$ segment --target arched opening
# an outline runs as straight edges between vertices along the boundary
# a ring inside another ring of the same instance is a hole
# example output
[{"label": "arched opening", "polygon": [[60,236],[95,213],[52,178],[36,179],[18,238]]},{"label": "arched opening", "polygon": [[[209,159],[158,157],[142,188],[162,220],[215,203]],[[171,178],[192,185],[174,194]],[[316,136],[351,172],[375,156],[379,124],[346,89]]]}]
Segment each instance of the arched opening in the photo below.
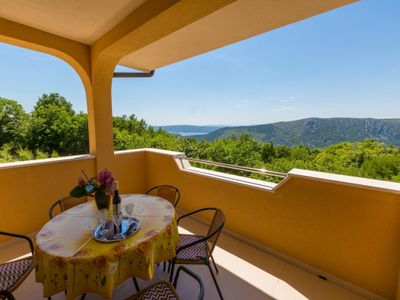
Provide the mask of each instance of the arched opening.
[{"label": "arched opening", "polygon": [[20,160],[38,159],[89,153],[87,109],[85,90],[80,77],[71,66],[58,58],[51,55],[6,44],[0,42],[0,58],[2,69],[0,76],[0,110],[3,116],[0,120],[2,129],[0,141],[0,162],[6,162]]}]

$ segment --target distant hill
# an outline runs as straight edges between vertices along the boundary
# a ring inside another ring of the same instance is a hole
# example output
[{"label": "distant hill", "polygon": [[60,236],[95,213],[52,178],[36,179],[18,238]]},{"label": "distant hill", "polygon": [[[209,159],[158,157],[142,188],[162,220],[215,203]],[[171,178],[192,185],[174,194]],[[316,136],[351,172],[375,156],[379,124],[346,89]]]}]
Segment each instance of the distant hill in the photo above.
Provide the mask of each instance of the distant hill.
[{"label": "distant hill", "polygon": [[210,133],[203,135],[193,136],[199,140],[205,140],[209,141],[243,133],[248,133],[258,140],[265,142],[273,142],[274,144],[291,146],[298,145],[303,145],[313,147],[323,147],[345,141],[362,141],[368,138],[372,138],[378,141],[387,143],[396,146],[400,146],[400,119],[383,119],[361,118],[310,118],[293,121],[273,123],[260,125],[221,128]]},{"label": "distant hill", "polygon": [[186,125],[168,125],[166,126],[153,126],[156,130],[160,128],[161,128],[166,131],[173,134],[177,134],[185,136],[194,135],[199,135],[206,134],[221,128],[225,126],[221,126],[213,125],[208,126]]}]

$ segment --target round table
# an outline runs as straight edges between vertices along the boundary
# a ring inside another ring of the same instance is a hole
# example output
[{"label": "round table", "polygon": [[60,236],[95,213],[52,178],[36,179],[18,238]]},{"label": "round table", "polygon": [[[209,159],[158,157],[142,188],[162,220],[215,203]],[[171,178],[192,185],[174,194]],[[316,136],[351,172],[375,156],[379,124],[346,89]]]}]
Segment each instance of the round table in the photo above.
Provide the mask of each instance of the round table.
[{"label": "round table", "polygon": [[45,298],[65,290],[67,291],[67,299],[72,299],[81,294],[88,292],[96,293],[106,298],[111,298],[114,287],[131,277],[138,277],[145,280],[150,280],[154,274],[154,264],[171,259],[175,256],[175,248],[179,240],[174,207],[164,199],[149,195],[134,194],[130,195],[121,195],[122,200],[121,207],[129,201],[134,203],[134,211],[133,216],[141,222],[141,228],[136,234],[121,242],[103,243],[96,241],[92,238],[92,231],[98,224],[97,209],[93,200],[72,208],[58,215],[47,223],[39,232],[36,237],[34,258],[36,269],[36,281],[43,283]]}]

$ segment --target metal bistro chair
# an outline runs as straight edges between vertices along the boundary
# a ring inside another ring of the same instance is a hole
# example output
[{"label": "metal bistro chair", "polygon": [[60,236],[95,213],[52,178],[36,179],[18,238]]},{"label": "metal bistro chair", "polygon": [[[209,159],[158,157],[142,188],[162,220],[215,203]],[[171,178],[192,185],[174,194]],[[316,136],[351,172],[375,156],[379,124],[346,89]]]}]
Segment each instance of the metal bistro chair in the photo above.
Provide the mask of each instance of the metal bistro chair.
[{"label": "metal bistro chair", "polygon": [[15,300],[15,299],[12,293],[6,290],[1,290],[0,293],[0,299]]},{"label": "metal bistro chair", "polygon": [[185,267],[184,266],[180,266],[177,271],[177,273],[174,280],[173,285],[169,282],[165,281],[160,281],[153,284],[145,288],[139,292],[126,299],[127,300],[158,300],[162,299],[169,300],[178,300],[180,299],[176,291],[178,279],[180,271],[182,271],[186,273],[196,280],[199,285],[200,289],[199,293],[198,300],[204,300],[204,286],[202,281],[200,277]]},{"label": "metal bistro chair", "polygon": [[209,269],[219,295],[222,300],[223,298],[222,293],[217,282],[215,275],[211,267],[210,259],[217,273],[219,272],[212,255],[214,249],[225,222],[225,215],[219,208],[203,208],[183,215],[177,219],[178,226],[181,220],[187,217],[204,212],[213,212],[213,217],[206,236],[199,235],[179,234],[179,242],[176,249],[176,257],[170,261],[170,268],[172,266],[170,273],[170,281],[172,280],[175,264],[205,264]]},{"label": "metal bistro chair", "polygon": [[0,235],[3,235],[17,238],[24,239],[28,242],[31,252],[31,256],[6,263],[0,264],[0,299],[6,299],[13,300],[15,299],[12,293],[25,279],[29,274],[33,268],[33,258],[34,248],[32,240],[28,236],[8,232],[0,231]]},{"label": "metal bistro chair", "polygon": [[175,207],[177,206],[180,199],[180,193],[179,189],[174,186],[170,185],[159,185],[154,187],[153,187],[147,191],[146,192],[145,194],[151,195],[155,195],[159,197],[163,198],[167,200]]},{"label": "metal bistro chair", "polygon": [[[163,198],[167,200],[176,208],[180,199],[180,192],[178,188],[174,186],[170,185],[157,185],[159,186],[155,186],[148,190],[145,194],[150,195],[155,195],[159,197]],[[165,261],[163,264],[163,271],[165,271],[166,265]]]},{"label": "metal bistro chair", "polygon": [[57,207],[59,207],[60,212],[62,212],[73,207],[86,202],[88,201],[88,198],[86,197],[76,198],[68,196],[68,197],[63,198],[58,200],[52,204],[49,210],[49,217],[51,220],[54,216],[54,209]]}]

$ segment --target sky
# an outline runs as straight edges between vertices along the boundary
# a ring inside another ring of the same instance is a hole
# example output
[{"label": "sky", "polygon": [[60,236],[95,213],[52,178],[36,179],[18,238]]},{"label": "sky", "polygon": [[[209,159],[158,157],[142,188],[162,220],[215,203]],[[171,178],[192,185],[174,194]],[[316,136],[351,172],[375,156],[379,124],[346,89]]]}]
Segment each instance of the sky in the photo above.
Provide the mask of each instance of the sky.
[{"label": "sky", "polygon": [[[152,125],[190,124],[199,125],[250,125],[293,120],[311,117],[347,117],[400,118],[400,0],[361,0],[361,1],[198,56],[157,70],[153,78],[113,79],[113,115],[134,114]],[[77,74],[69,65],[57,58],[41,53],[0,43],[0,97],[18,100],[27,112],[32,110],[37,100],[43,93],[58,92],[72,103],[75,110],[87,112],[84,89]]]}]

